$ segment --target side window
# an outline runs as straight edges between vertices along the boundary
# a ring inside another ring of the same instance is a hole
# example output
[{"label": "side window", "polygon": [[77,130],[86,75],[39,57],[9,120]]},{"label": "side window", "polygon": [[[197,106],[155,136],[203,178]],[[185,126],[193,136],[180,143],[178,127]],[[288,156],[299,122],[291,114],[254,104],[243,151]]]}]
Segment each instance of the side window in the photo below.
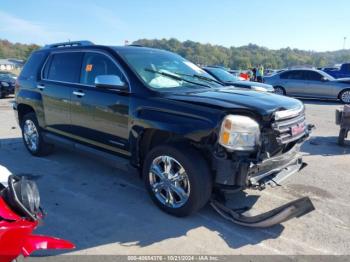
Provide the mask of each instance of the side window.
[{"label": "side window", "polygon": [[48,61],[46,65],[47,68],[44,69],[44,77],[50,80],[57,81],[67,82],[72,83],[78,83],[79,81],[81,67],[81,63],[83,54],[79,52],[67,52],[63,53],[59,53],[53,54]]},{"label": "side window", "polygon": [[20,76],[21,79],[31,80],[35,80],[37,77],[39,75],[42,63],[43,63],[46,56],[45,53],[41,52],[42,53],[33,53],[25,64]]},{"label": "side window", "polygon": [[281,72],[280,78],[283,79],[289,79],[289,76],[291,72],[283,72],[282,74]]},{"label": "side window", "polygon": [[304,71],[298,70],[297,70],[293,72],[293,78],[291,79],[300,80],[305,80],[305,76]]},{"label": "side window", "polygon": [[316,72],[310,71],[304,71],[304,73],[306,76],[306,80],[315,81],[321,81],[322,77],[322,75]]},{"label": "side window", "polygon": [[113,62],[110,58],[105,55],[98,53],[90,52],[86,52],[84,56],[82,67],[82,69],[80,83],[88,85],[94,85],[95,80],[96,76],[103,75],[116,75],[120,77],[121,79],[125,81],[123,76],[120,70],[119,69]]}]

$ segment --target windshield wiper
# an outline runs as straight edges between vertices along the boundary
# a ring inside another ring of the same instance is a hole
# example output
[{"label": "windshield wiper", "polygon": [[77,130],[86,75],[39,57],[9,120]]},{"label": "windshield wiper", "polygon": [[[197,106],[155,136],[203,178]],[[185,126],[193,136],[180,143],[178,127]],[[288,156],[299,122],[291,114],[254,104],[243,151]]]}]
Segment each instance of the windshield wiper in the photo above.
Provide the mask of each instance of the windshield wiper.
[{"label": "windshield wiper", "polygon": [[182,76],[186,76],[190,77],[195,78],[209,82],[214,82],[218,84],[223,85],[222,82],[219,81],[205,76],[194,74],[193,75],[181,73],[175,72],[175,74],[182,75]]},{"label": "windshield wiper", "polygon": [[174,74],[164,72],[156,70],[155,70],[148,68],[143,69],[148,72],[156,73],[157,74],[171,78],[175,80],[187,82],[195,85],[199,85],[204,87],[211,88],[210,86],[196,82],[185,79]]}]

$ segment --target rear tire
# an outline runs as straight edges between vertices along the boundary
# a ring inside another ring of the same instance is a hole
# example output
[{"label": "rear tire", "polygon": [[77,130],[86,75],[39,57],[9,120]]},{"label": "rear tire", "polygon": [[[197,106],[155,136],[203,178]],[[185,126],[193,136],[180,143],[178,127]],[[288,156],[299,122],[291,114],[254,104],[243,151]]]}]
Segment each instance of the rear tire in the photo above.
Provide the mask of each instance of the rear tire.
[{"label": "rear tire", "polygon": [[346,104],[350,104],[350,89],[345,89],[347,90],[343,90],[339,95],[339,98],[342,103]]},{"label": "rear tire", "polygon": [[22,137],[25,146],[29,152],[31,154],[35,156],[45,156],[50,154],[53,150],[54,146],[51,144],[46,143],[43,139],[41,129],[38,123],[35,113],[29,113],[25,115],[24,115],[21,122]]},{"label": "rear tire", "polygon": [[280,86],[276,86],[274,87],[275,93],[276,94],[285,96],[286,94],[286,92],[284,88]]},{"label": "rear tire", "polygon": [[[142,172],[146,188],[153,202],[162,210],[172,215],[180,217],[187,216],[199,210],[209,201],[212,191],[212,177],[207,163],[201,155],[192,147],[185,145],[162,145],[154,148],[147,154],[144,162]],[[172,180],[177,175],[183,179],[181,180]],[[165,166],[170,166],[168,170]],[[184,196],[183,199],[180,195]]]}]

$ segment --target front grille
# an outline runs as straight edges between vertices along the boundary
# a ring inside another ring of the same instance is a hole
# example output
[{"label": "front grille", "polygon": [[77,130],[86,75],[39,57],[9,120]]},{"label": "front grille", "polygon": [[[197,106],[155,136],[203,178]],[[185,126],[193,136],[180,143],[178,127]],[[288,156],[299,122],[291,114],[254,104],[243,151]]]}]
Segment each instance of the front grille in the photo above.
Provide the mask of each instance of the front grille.
[{"label": "front grille", "polygon": [[286,116],[282,119],[276,120],[275,121],[272,125],[272,127],[276,134],[276,139],[279,144],[287,144],[296,140],[297,140],[305,135],[306,129],[305,114],[303,109],[299,114],[295,115],[295,114],[290,117]]}]

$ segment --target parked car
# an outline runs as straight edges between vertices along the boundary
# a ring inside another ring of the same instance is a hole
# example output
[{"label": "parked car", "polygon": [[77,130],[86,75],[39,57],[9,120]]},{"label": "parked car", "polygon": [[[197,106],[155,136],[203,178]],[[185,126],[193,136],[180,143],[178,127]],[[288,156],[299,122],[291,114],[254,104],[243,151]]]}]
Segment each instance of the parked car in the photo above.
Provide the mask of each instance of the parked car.
[{"label": "parked car", "polygon": [[42,220],[44,215],[40,205],[40,198],[38,189],[36,183],[22,176],[21,177],[13,175],[4,167],[0,165],[0,262],[7,262],[16,261],[15,259],[20,256],[26,257],[40,249],[73,249],[75,245],[68,241],[52,237],[32,234]]},{"label": "parked car", "polygon": [[11,79],[16,80],[17,79],[17,75],[13,73],[6,71],[0,71],[0,75],[6,75],[10,77]]},{"label": "parked car", "polygon": [[324,68],[323,71],[327,73],[337,79],[340,78],[350,78],[350,63],[345,63],[340,65],[340,68]]},{"label": "parked car", "polygon": [[345,103],[350,103],[350,78],[336,79],[322,71],[314,69],[296,69],[294,70],[287,70],[269,77],[264,77],[264,82],[270,84],[274,87],[276,93],[283,95],[287,95],[299,97],[333,99],[338,99]]},{"label": "parked car", "polygon": [[82,41],[48,45],[32,53],[17,81],[14,108],[22,133],[25,146],[32,155],[43,156],[52,152],[53,144],[62,145],[89,152],[114,162],[124,160],[139,169],[150,197],[162,210],[176,216],[186,216],[202,208],[210,199],[214,188],[238,192],[247,188],[261,189],[269,185],[277,185],[289,176],[298,172],[304,166],[300,152],[300,147],[309,134],[304,115],[304,105],[298,100],[265,92],[258,92],[226,87],[196,65],[176,54],[163,50],[133,46],[112,47],[96,45]]},{"label": "parked car", "polygon": [[0,74],[0,98],[3,98],[11,94],[14,94],[15,82],[15,80],[8,75],[4,74]]},{"label": "parked car", "polygon": [[204,70],[211,75],[217,80],[221,82],[225,85],[228,86],[232,86],[251,89],[257,91],[275,92],[273,86],[267,84],[249,81],[244,81],[240,80],[236,77],[227,71],[220,68],[212,67],[203,67]]}]

